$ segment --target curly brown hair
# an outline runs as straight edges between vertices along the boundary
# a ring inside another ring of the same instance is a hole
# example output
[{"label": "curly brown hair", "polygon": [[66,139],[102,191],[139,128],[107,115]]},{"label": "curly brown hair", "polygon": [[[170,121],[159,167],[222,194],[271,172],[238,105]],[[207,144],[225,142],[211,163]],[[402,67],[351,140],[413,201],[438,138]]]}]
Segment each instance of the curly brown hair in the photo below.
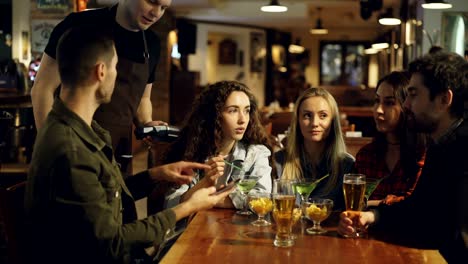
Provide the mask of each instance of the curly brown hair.
[{"label": "curly brown hair", "polygon": [[206,87],[194,101],[191,112],[186,116],[178,139],[171,145],[166,153],[165,159],[165,163],[183,160],[202,162],[208,157],[217,154],[216,150],[223,136],[221,125],[221,114],[227,99],[232,92],[237,91],[243,92],[248,96],[250,103],[250,121],[241,142],[248,145],[255,144],[262,144],[266,146],[271,150],[269,139],[260,120],[258,105],[257,101],[247,86],[239,82],[233,81],[221,81]]}]

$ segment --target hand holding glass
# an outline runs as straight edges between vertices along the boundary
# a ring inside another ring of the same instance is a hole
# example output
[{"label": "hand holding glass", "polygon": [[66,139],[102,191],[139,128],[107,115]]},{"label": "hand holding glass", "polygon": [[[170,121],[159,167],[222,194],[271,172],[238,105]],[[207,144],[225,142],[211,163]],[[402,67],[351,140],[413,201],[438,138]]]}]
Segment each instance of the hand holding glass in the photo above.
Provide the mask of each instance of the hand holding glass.
[{"label": "hand holding glass", "polygon": [[[364,197],[366,186],[366,178],[364,174],[345,174],[343,181],[343,189],[345,201],[346,209],[348,211],[361,211],[364,204]],[[354,224],[356,232],[351,235],[345,237],[362,237],[364,234],[363,230],[360,229],[358,223]]]}]

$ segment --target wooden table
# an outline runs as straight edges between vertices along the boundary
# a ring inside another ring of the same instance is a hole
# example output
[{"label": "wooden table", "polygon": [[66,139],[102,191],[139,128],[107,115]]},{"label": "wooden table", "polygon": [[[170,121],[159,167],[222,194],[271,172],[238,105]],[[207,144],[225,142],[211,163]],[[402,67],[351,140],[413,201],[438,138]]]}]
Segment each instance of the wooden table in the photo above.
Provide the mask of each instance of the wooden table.
[{"label": "wooden table", "polygon": [[[275,234],[272,227],[255,227],[249,224],[255,217],[236,216],[233,210],[219,209],[214,209],[198,213],[181,236],[176,242],[160,263],[245,263],[332,263],[446,263],[437,250],[426,250],[410,248],[373,239],[345,239],[338,236],[335,227],[326,225],[329,232],[322,236],[313,236],[305,233],[305,228],[312,226],[307,220],[297,225],[295,232],[297,236],[294,247],[288,248],[277,248],[273,244]],[[336,213],[330,221],[336,224],[338,214]]]}]

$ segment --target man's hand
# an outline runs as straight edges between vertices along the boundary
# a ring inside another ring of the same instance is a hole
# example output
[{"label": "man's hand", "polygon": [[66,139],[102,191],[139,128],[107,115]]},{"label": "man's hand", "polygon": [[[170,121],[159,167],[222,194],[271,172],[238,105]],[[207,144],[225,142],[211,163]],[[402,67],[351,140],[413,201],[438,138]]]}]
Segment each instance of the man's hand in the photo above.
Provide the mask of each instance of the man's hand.
[{"label": "man's hand", "polygon": [[375,220],[374,214],[371,212],[348,211],[347,211],[340,213],[340,221],[338,227],[338,233],[342,235],[346,235],[351,236],[356,231],[354,227],[359,227],[363,228],[374,222]]},{"label": "man's hand", "polygon": [[210,169],[210,166],[200,163],[193,162],[179,161],[179,162],[167,164],[149,169],[150,176],[153,181],[167,181],[176,183],[180,185],[183,184],[187,184],[191,182],[193,178],[196,174],[195,170],[202,169]]},{"label": "man's hand", "polygon": [[217,191],[215,187],[210,187],[206,188],[201,188],[196,191],[192,194],[188,200],[178,205],[173,209],[176,215],[176,219],[177,221],[194,213],[198,211],[203,210],[209,209],[213,207],[222,200],[226,198],[231,192],[235,190],[235,188],[229,191],[224,192],[217,194],[213,194]]}]

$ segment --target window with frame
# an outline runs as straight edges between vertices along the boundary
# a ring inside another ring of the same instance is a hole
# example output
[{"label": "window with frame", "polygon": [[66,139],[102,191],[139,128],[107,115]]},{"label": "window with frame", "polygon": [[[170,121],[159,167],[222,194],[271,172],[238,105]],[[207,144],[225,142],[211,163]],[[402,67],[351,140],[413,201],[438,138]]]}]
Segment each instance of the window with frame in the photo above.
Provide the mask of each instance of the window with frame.
[{"label": "window with frame", "polygon": [[364,50],[367,43],[361,42],[330,42],[322,41],[320,47],[320,85],[336,85],[359,86],[365,83],[367,78],[366,74],[367,64],[364,54]]}]

